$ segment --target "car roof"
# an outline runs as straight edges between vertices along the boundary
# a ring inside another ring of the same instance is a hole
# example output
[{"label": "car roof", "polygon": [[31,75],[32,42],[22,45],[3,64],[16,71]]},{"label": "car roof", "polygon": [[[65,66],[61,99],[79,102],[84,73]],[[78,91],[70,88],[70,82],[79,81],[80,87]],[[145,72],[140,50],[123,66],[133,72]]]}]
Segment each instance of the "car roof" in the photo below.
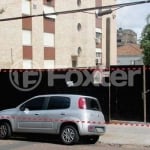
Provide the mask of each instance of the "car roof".
[{"label": "car roof", "polygon": [[89,98],[96,99],[96,97],[86,95],[74,94],[42,94],[44,95],[40,94],[42,95],[38,95],[31,98],[42,97],[55,96],[60,96],[73,97],[85,97]]}]

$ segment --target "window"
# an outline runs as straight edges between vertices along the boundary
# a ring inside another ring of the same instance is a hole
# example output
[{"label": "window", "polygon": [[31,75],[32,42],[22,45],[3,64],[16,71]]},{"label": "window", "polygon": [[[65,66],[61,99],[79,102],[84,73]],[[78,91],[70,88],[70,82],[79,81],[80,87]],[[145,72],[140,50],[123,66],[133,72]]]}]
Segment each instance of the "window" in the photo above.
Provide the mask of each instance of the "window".
[{"label": "window", "polygon": [[97,58],[101,58],[102,56],[102,49],[100,48],[96,48],[96,56]]},{"label": "window", "polygon": [[121,39],[117,39],[117,42],[122,42],[122,40]]},{"label": "window", "polygon": [[102,32],[100,28],[96,28],[96,36],[95,34],[96,38],[95,36],[96,41],[96,45],[97,44],[101,43],[102,36]]},{"label": "window", "polygon": [[96,52],[96,57],[101,57],[101,53],[100,52]]},{"label": "window", "polygon": [[[45,5],[44,6],[44,14],[53,13],[55,12],[53,7],[52,7]],[[47,15],[44,17],[49,18],[55,19],[56,17],[56,15]]]},{"label": "window", "polygon": [[48,105],[48,109],[66,109],[70,107],[70,99],[67,97],[53,96],[54,97],[50,97],[50,100]]},{"label": "window", "polygon": [[23,30],[23,38],[22,36],[23,40],[22,38],[23,45],[29,46],[33,45],[32,44],[31,31],[29,30]]},{"label": "window", "polygon": [[78,31],[80,31],[82,27],[80,23],[78,23],[77,28]]},{"label": "window", "polygon": [[102,34],[98,32],[96,32],[96,38],[101,39],[102,38]]},{"label": "window", "polygon": [[44,69],[54,69],[54,60],[44,60]]},{"label": "window", "polygon": [[86,105],[88,110],[97,110],[101,111],[101,109],[100,105],[96,100],[89,98],[85,98],[86,100]]},{"label": "window", "polygon": [[79,57],[82,51],[82,48],[80,47],[79,46],[77,52],[78,54]]},{"label": "window", "polygon": [[81,6],[81,0],[77,0],[77,5],[80,6]]},{"label": "window", "polygon": [[135,65],[135,60],[131,60],[130,63],[130,65]]},{"label": "window", "polygon": [[44,46],[47,47],[54,47],[54,34],[50,33],[44,33]]},{"label": "window", "polygon": [[77,60],[72,60],[72,66],[73,68],[77,67]]},{"label": "window", "polygon": [[46,101],[45,97],[39,97],[34,99],[33,99],[29,101],[24,104],[23,103],[23,107],[28,108],[30,111],[35,110],[45,110],[45,108],[46,104],[45,106]]},{"label": "window", "polygon": [[77,67],[78,63],[78,59],[77,56],[72,56],[72,66],[73,68]]},{"label": "window", "polygon": [[29,0],[22,0],[22,13],[27,15],[31,15],[31,1]]},{"label": "window", "polygon": [[32,60],[23,60],[23,69],[32,69]]},{"label": "window", "polygon": [[55,0],[44,0],[44,4],[46,5],[50,5],[48,6],[53,5],[54,1]]}]

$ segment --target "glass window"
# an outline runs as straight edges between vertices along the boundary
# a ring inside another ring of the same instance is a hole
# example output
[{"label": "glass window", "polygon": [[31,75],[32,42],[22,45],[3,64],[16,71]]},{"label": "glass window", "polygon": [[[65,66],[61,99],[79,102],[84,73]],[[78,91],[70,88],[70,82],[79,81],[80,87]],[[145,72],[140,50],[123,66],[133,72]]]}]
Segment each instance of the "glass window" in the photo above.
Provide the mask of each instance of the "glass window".
[{"label": "glass window", "polygon": [[44,46],[47,47],[54,47],[54,34],[50,33],[44,33]]},{"label": "glass window", "polygon": [[44,69],[54,69],[55,67],[54,68],[55,64],[54,60],[44,60]]},{"label": "glass window", "polygon": [[23,45],[27,45],[28,46],[32,45],[32,38],[31,31],[29,30],[23,30],[23,35],[22,39]]},{"label": "glass window", "polygon": [[32,60],[23,60],[23,69],[32,69]]},{"label": "glass window", "polygon": [[34,99],[33,99],[29,101],[24,104],[24,107],[29,109],[30,111],[35,110],[44,110],[45,108],[45,104],[46,102],[45,97],[39,97]]},{"label": "glass window", "polygon": [[101,39],[102,38],[102,34],[98,32],[96,32],[96,37],[97,39]]},{"label": "glass window", "polygon": [[88,110],[96,110],[101,111],[101,109],[100,105],[96,100],[89,98],[85,98],[86,100],[86,105]]},{"label": "glass window", "polygon": [[96,57],[101,57],[101,53],[100,52],[96,52]]},{"label": "glass window", "polygon": [[67,97],[53,96],[54,97],[50,97],[50,100],[48,105],[48,109],[66,109],[70,107],[70,99]]},{"label": "glass window", "polygon": [[31,15],[31,1],[29,0],[22,0],[22,13],[27,15]]}]

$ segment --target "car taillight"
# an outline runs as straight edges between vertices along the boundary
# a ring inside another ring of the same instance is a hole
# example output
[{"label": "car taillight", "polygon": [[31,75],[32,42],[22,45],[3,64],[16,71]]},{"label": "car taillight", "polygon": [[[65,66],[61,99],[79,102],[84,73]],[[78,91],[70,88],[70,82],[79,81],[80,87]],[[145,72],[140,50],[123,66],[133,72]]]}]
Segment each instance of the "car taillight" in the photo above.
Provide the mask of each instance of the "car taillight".
[{"label": "car taillight", "polygon": [[80,97],[78,101],[78,108],[82,109],[86,109],[86,100],[82,97]]}]

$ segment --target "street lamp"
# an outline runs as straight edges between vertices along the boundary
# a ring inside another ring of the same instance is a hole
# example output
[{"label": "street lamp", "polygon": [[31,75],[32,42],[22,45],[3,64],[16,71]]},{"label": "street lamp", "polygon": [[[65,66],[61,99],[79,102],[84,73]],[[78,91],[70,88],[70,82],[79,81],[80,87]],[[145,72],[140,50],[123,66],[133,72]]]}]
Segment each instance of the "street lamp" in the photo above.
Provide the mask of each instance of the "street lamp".
[{"label": "street lamp", "polygon": [[109,10],[103,11],[101,9],[98,9],[97,13],[96,11],[96,17],[99,17],[105,15],[110,14],[114,11],[110,9]]}]

